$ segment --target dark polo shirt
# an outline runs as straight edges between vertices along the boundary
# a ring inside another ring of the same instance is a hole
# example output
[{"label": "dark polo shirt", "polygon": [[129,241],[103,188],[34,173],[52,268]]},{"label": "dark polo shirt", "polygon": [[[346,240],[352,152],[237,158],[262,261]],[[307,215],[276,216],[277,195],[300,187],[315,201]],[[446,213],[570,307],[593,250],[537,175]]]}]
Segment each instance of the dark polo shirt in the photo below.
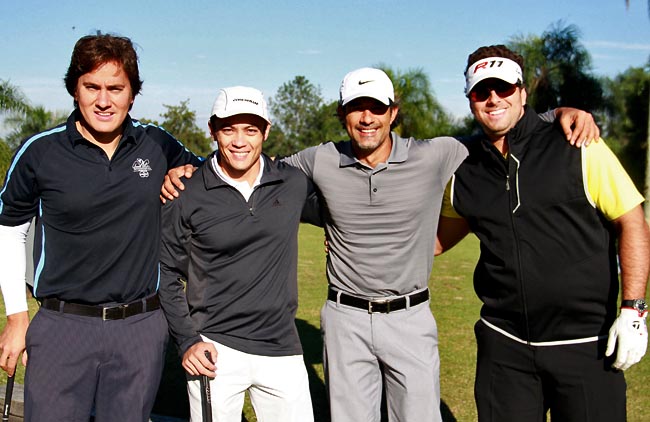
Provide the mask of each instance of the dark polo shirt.
[{"label": "dark polo shirt", "polygon": [[83,138],[76,128],[77,112],[75,110],[64,124],[29,138],[19,147],[8,171],[5,185],[0,193],[0,225],[15,226],[37,217],[34,256],[35,277],[34,292],[37,297],[56,297],[62,300],[89,304],[129,302],[157,292],[159,277],[160,204],[159,193],[163,179],[168,169],[187,163],[198,165],[201,161],[168,133],[156,126],[142,124],[127,117],[122,138],[110,161],[103,150]]}]

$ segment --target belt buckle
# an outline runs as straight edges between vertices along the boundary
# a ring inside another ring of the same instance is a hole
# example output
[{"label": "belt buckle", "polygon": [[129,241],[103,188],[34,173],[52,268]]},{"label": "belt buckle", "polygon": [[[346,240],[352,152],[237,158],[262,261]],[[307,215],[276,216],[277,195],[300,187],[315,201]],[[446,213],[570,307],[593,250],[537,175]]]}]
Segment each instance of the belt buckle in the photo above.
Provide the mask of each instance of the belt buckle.
[{"label": "belt buckle", "polygon": [[[376,312],[381,313],[390,313],[390,306],[391,300],[387,299],[380,299],[378,300],[372,300],[368,301],[368,313],[372,313]],[[382,305],[386,304],[386,308],[385,311],[377,311],[373,310],[373,304]]]},{"label": "belt buckle", "polygon": [[[128,306],[126,305],[117,305],[119,306],[110,307],[106,307],[102,308],[102,320],[106,321],[107,320],[111,320],[124,319],[126,316],[126,310]],[[121,309],[121,315],[118,315],[118,317],[110,317],[109,319],[108,312],[109,312],[116,309]]]}]

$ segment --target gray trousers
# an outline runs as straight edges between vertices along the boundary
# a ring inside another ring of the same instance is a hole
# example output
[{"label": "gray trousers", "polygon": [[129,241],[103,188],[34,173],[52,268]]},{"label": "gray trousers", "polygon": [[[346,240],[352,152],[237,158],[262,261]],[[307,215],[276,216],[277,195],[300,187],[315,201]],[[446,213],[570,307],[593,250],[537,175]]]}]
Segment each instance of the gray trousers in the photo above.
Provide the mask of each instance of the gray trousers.
[{"label": "gray trousers", "polygon": [[389,422],[437,422],[442,420],[440,411],[439,362],[437,327],[428,302],[407,309],[386,314],[376,313],[370,314],[364,310],[350,307],[327,300],[321,312],[321,325],[324,341],[324,366],[329,395],[332,422],[380,422],[381,387],[385,387]]},{"label": "gray trousers", "polygon": [[28,356],[25,378],[25,422],[65,421],[70,422],[87,422],[94,408],[96,422],[143,422],[148,421],[161,378],[168,335],[168,327],[162,311],[158,310],[115,321],[104,321],[100,318],[79,316],[61,313],[40,308],[29,327],[26,340]]}]

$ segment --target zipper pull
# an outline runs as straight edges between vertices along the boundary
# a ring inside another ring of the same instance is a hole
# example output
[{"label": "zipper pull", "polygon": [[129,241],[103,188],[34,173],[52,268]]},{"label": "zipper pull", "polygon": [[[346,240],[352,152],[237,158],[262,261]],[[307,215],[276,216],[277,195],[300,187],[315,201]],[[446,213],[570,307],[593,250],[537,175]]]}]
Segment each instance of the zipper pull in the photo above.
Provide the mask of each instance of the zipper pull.
[{"label": "zipper pull", "polygon": [[510,190],[509,175],[507,175],[506,178],[506,190],[508,191]]}]

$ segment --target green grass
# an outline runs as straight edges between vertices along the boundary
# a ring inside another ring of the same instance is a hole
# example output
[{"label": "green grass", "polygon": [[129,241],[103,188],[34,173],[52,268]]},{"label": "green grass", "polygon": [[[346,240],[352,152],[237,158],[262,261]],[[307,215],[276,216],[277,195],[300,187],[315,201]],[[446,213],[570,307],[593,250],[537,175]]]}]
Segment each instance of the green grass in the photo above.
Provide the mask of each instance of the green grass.
[{"label": "green grass", "polygon": [[[431,307],[438,323],[441,361],[441,390],[443,406],[443,420],[448,421],[476,421],[476,413],[473,396],[473,386],[476,351],[473,327],[479,315],[480,303],[473,292],[472,277],[474,265],[478,256],[478,240],[471,236],[445,255],[436,258],[432,275],[429,282],[432,295]],[[300,229],[299,284],[300,301],[297,316],[297,324],[303,344],[305,360],[307,365],[314,408],[317,422],[329,421],[323,377],[319,315],[326,296],[325,259],[322,230],[304,224]],[[650,420],[650,369],[650,357],[646,356],[643,361],[627,371],[628,397],[627,404],[629,420]],[[185,400],[184,376],[172,362],[168,362],[169,366],[164,398],[160,400],[169,408],[177,409]],[[247,399],[244,415],[246,421],[253,422],[257,420]],[[19,368],[17,381],[22,382],[25,369]],[[32,310],[37,306],[32,301]]]}]

